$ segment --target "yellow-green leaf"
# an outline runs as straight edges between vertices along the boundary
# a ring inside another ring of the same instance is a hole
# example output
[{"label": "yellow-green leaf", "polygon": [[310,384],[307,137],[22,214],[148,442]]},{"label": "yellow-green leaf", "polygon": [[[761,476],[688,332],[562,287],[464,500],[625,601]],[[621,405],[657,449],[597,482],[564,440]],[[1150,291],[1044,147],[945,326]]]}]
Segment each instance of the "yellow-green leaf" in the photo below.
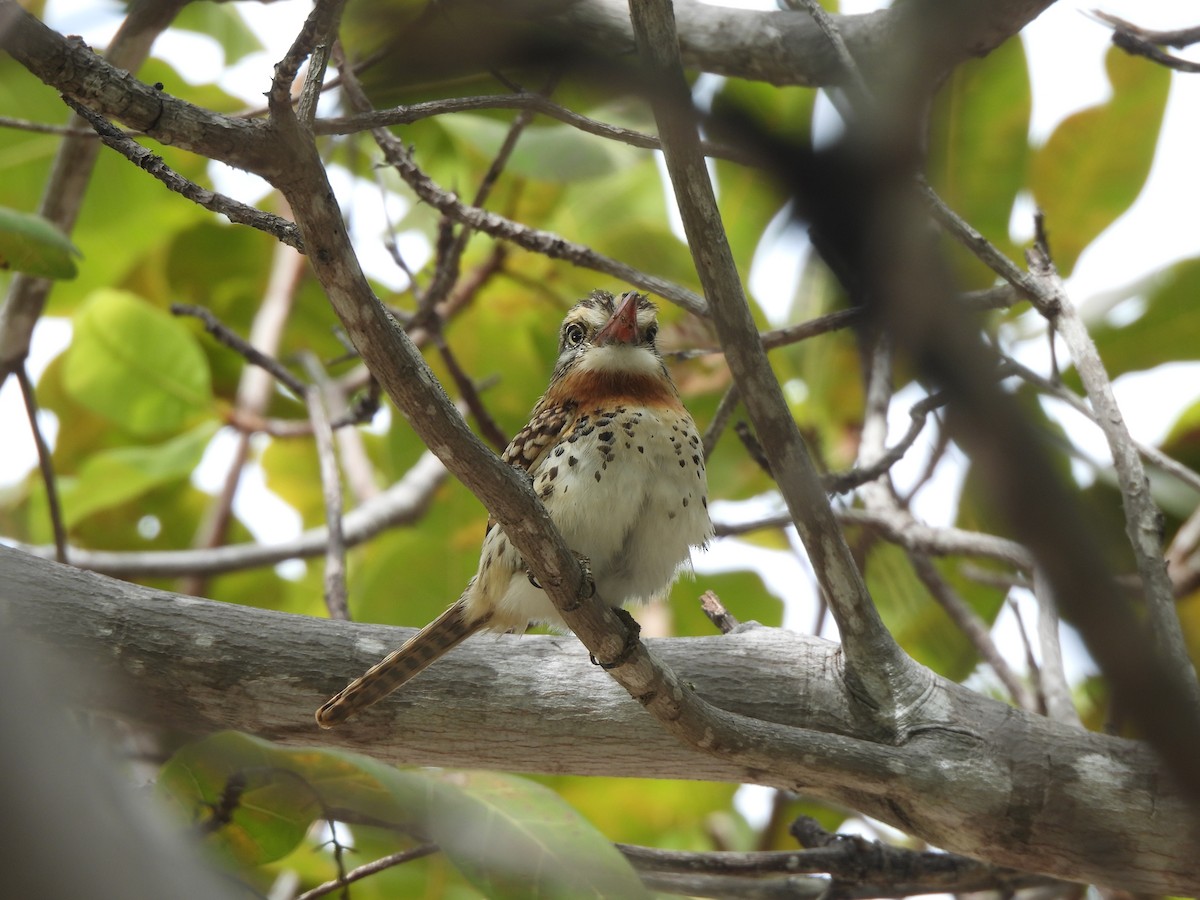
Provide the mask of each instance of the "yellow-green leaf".
[{"label": "yellow-green leaf", "polygon": [[282,857],[298,845],[312,821],[347,812],[430,836],[469,881],[493,900],[509,898],[645,898],[649,896],[630,865],[611,843],[548,788],[518,777],[492,773],[447,772],[438,774],[399,771],[369,758],[340,750],[284,749],[261,739],[226,731],[183,748],[162,768],[158,790],[225,853],[243,864],[259,865]]},{"label": "yellow-green leaf", "polygon": [[1113,93],[1109,101],[1074,114],[1061,123],[1044,146],[1035,152],[1031,166],[1031,185],[1037,204],[1045,212],[1051,247],[1059,272],[1069,274],[1082,250],[1132,204],[1143,187],[1154,156],[1170,83],[1170,71],[1112,48],[1105,59]]},{"label": "yellow-green leaf", "polygon": [[65,358],[64,385],[68,393],[81,404],[141,437],[176,433],[198,415],[210,410],[212,399],[209,366],[197,341],[182,323],[133,294],[105,288],[94,293],[75,317],[75,334]]},{"label": "yellow-green leaf", "polygon": [[604,837],[551,790],[528,780],[498,773],[447,773],[442,782],[457,790],[441,792],[430,810],[430,834],[456,865],[485,895],[493,900],[539,898],[649,898],[649,894],[628,862]]},{"label": "yellow-green leaf", "polygon": [[[509,173],[539,180],[560,181],[588,180],[609,174],[637,163],[645,154],[627,145],[605,140],[564,124],[528,127],[522,132],[506,167]],[[510,124],[480,115],[461,114],[444,118],[440,123],[451,135],[491,159],[498,153],[510,130]]]},{"label": "yellow-green leaf", "polygon": [[406,808],[420,810],[427,792],[423,778],[400,772],[355,754],[324,750],[287,750],[260,739],[233,732],[223,732],[182,748],[164,766],[157,781],[160,793],[224,852],[241,863],[258,865],[282,857],[299,843],[311,823],[336,807],[398,824],[410,821]]},{"label": "yellow-green leaf", "polygon": [[44,218],[0,206],[0,270],[13,270],[41,277],[60,279],[74,278],[78,271],[74,258],[79,252],[64,234]]},{"label": "yellow-green leaf", "polygon": [[198,464],[210,440],[220,426],[215,420],[207,420],[190,431],[156,446],[132,446],[97,452],[85,460],[77,476],[63,483],[62,498],[65,524],[70,528],[97,511],[110,508],[140,497],[151,489],[168,482],[187,479]]},{"label": "yellow-green leaf", "polygon": [[[929,179],[946,203],[1006,253],[1013,254],[1008,228],[1013,202],[1025,182],[1028,157],[1028,134],[1032,97],[1024,49],[1020,40],[1010,40],[982,59],[972,60],[957,68],[937,97],[930,141]],[[964,250],[954,247],[960,271],[972,286],[987,286],[995,276]]]}]

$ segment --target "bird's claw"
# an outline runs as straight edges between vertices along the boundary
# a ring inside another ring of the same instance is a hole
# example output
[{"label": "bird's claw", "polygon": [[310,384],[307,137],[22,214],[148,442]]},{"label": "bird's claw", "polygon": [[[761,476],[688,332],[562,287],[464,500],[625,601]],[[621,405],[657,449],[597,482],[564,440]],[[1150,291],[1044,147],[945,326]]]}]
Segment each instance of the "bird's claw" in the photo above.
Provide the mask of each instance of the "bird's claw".
[{"label": "bird's claw", "polygon": [[629,660],[636,651],[640,643],[639,639],[641,628],[640,624],[625,608],[615,607],[614,611],[626,627],[625,643],[622,649],[615,658],[607,661],[598,660],[594,654],[589,654],[589,658],[593,665],[596,665],[605,670],[615,669]]}]

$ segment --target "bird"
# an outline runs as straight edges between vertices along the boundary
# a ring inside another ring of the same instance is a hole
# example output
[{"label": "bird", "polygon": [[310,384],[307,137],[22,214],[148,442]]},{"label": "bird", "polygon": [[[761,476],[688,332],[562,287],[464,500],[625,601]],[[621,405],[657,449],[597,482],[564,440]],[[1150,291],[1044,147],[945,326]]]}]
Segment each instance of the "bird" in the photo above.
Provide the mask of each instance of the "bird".
[{"label": "bird", "polygon": [[[618,297],[598,289],[576,303],[566,314],[559,331],[558,356],[548,387],[534,407],[528,422],[510,441],[501,459],[525,472],[566,544],[587,564],[597,596],[614,607],[649,600],[667,588],[689,562],[692,548],[703,548],[712,536],[702,441],[657,348],[657,308],[644,294],[631,290]],[[431,623],[321,706],[315,716],[321,728],[332,728],[391,693],[472,634],[480,630],[524,632],[532,623],[566,628],[559,613],[529,571],[499,523],[489,519],[477,571],[458,600]]]}]

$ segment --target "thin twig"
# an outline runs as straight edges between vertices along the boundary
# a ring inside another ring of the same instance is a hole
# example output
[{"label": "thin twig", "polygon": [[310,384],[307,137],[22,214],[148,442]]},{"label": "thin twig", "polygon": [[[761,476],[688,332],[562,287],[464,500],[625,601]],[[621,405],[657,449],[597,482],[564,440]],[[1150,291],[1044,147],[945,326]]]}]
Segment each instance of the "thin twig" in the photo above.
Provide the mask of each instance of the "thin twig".
[{"label": "thin twig", "polygon": [[[1094,424],[1099,425],[1096,414],[1084,399],[1068,388],[1059,380],[1044,377],[1011,357],[1004,358],[1006,372],[1014,374],[1053,398],[1063,401]],[[1173,476],[1195,490],[1200,491],[1200,474],[1164,453],[1160,449],[1133,439],[1137,452],[1148,462],[1164,472]]]},{"label": "thin twig", "polygon": [[[176,577],[192,574],[213,575],[274,565],[285,560],[317,557],[325,552],[328,541],[327,528],[317,527],[306,531],[291,541],[270,545],[254,542],[201,549],[156,551],[98,551],[75,547],[69,548],[70,563],[79,568],[121,577],[146,576]],[[362,544],[389,528],[413,524],[422,518],[448,473],[433,453],[426,452],[400,480],[344,516],[344,537],[347,547]],[[24,552],[43,557],[53,556],[53,548],[31,545],[18,545]]]},{"label": "thin twig", "polygon": [[[1078,312],[1067,296],[1044,241],[1040,239],[1028,253],[1031,272],[1054,312],[1046,317],[1051,325],[1063,338],[1069,348],[1095,417],[1108,443],[1121,493],[1127,535],[1143,585],[1151,633],[1158,648],[1169,660],[1192,707],[1191,717],[1200,717],[1200,683],[1188,652],[1175,604],[1174,593],[1165,564],[1162,541],[1163,516],[1154,503],[1138,450],[1127,428],[1099,353]],[[1043,221],[1040,215],[1035,220],[1039,237],[1044,238]]]},{"label": "thin twig", "polygon": [[1016,706],[1034,713],[1039,709],[1037,699],[1029,688],[1012,669],[999,651],[991,635],[988,625],[967,603],[940,574],[927,555],[909,552],[909,559],[917,576],[958,629],[968,640],[982,660],[992,669],[1008,691]]},{"label": "thin twig", "polygon": [[722,633],[727,634],[733,631],[739,624],[738,619],[729,612],[715,592],[708,590],[701,595],[700,600],[701,609],[709,619]]},{"label": "thin twig", "polygon": [[[410,152],[399,139],[384,129],[375,129],[372,134],[388,162],[421,200],[463,225],[552,259],[560,259],[580,267],[599,271],[655,294],[700,316],[707,316],[707,304],[704,298],[687,289],[661,278],[644,273],[626,264],[599,253],[586,246],[568,241],[558,235],[529,227],[494,213],[464,204],[451,192],[445,191],[417,166]],[[369,101],[355,82],[347,78],[343,86],[350,105],[360,111],[369,109]]]},{"label": "thin twig", "polygon": [[1007,604],[1015,619],[1019,636],[1023,647],[1027,666],[1031,679],[1036,686],[1042,705],[1042,711],[1045,711],[1045,694],[1041,671],[1028,630],[1018,604],[1010,593],[1007,599]]},{"label": "thin twig", "polygon": [[1142,28],[1130,22],[1100,10],[1093,10],[1091,16],[1113,28],[1112,44],[1131,55],[1142,56],[1171,69],[1187,73],[1200,73],[1200,63],[1170,54],[1160,49],[1160,45],[1182,48],[1200,41],[1200,26],[1170,31],[1156,31]]},{"label": "thin twig", "polygon": [[1094,9],[1090,14],[1097,19],[1114,27],[1119,28],[1153,44],[1181,49],[1196,43],[1200,43],[1200,26],[1168,30],[1155,30],[1144,28],[1106,12]]},{"label": "thin twig", "polygon": [[740,397],[736,383],[731,383],[723,395],[703,436],[704,457],[706,461],[710,458],[734,411],[740,401]]},{"label": "thin twig", "polygon": [[328,383],[328,377],[313,354],[305,353],[300,358],[313,384],[306,395],[319,463],[328,537],[325,555],[324,584],[324,598],[331,618],[349,621],[346,586],[345,542],[343,527],[343,500],[339,470],[325,394]]},{"label": "thin twig", "polygon": [[1038,640],[1041,651],[1040,686],[1046,714],[1057,721],[1082,728],[1081,720],[1073,702],[1063,663],[1058,611],[1052,587],[1039,568],[1035,568],[1033,578],[1033,593],[1038,605]]},{"label": "thin twig", "polygon": [[23,362],[14,367],[14,375],[17,380],[24,403],[31,434],[36,448],[39,467],[46,492],[48,512],[54,538],[55,560],[66,565],[68,561],[67,538],[53,465],[52,453],[43,435],[37,418],[38,408],[36,392]]},{"label": "thin twig", "polygon": [[212,312],[200,306],[176,303],[170,306],[172,314],[190,316],[198,318],[204,323],[205,329],[217,340],[241,355],[249,362],[267,371],[290,390],[298,398],[304,398],[307,394],[308,387],[278,361],[258,350],[223,324]]},{"label": "thin twig", "polygon": [[[472,232],[465,227],[461,227],[439,256],[432,280],[422,299],[420,313],[424,313],[443,300],[459,276],[461,260]],[[480,182],[472,203],[474,207],[483,208],[516,147],[518,140],[532,120],[534,113],[530,110],[521,110],[510,125],[504,140]],[[558,78],[552,78],[542,92],[548,93]],[[450,221],[447,216],[444,220],[445,227],[449,227]]]},{"label": "thin twig", "polygon": [[[765,350],[770,350],[804,341],[818,336],[849,327],[863,320],[863,311],[860,307],[843,310],[838,310],[798,324],[763,332],[759,336]],[[709,347],[675,351],[665,354],[669,359],[686,360],[708,355],[714,355],[724,353],[721,347]]]},{"label": "thin twig", "polygon": [[98,114],[72,98],[64,96],[63,101],[91,124],[103,143],[158,180],[169,189],[204,208],[224,216],[232,223],[248,226],[264,232],[304,253],[303,243],[296,225],[274,214],[262,211],[222,194],[202,187],[174,171],[160,157],[139,144]]},{"label": "thin twig", "polygon": [[[348,134],[411,123],[435,116],[470,111],[500,109],[518,109],[538,113],[562,122],[584,132],[642,149],[659,150],[662,146],[657,137],[636,130],[614,125],[584,116],[554,102],[542,94],[520,91],[504,94],[449,98],[379,110],[360,112],[347,116],[316,120],[314,127],[315,134]],[[748,164],[752,163],[751,158],[736,148],[713,141],[704,141],[701,146],[707,156]]]},{"label": "thin twig", "polygon": [[440,331],[434,338],[435,344],[463,400],[481,433],[497,452],[501,452],[507,447],[508,439],[486,407],[475,384],[463,369]]},{"label": "thin twig", "polygon": [[338,379],[328,378],[324,386],[323,394],[346,482],[355,503],[360,504],[378,495],[381,491],[376,471],[364,444],[362,432],[356,428],[346,426],[362,424],[371,420],[379,407],[379,399],[377,384],[371,381],[371,389],[356,399],[353,407],[348,407],[346,395],[342,385]]},{"label": "thin twig", "polygon": [[339,888],[353,883],[383,870],[434,854],[440,850],[439,845],[432,843],[426,843],[410,849],[397,852],[377,859],[346,872],[343,877],[322,884],[298,896],[295,900],[313,900],[331,893]]},{"label": "thin twig", "polygon": [[938,393],[924,397],[909,409],[910,425],[902,439],[868,465],[857,466],[845,472],[828,473],[821,478],[827,493],[842,494],[875,480],[888,472],[910,449],[924,428],[929,413],[947,403],[944,394]]},{"label": "thin twig", "polygon": [[[873,529],[903,548],[936,556],[970,556],[997,560],[1022,571],[1032,571],[1033,557],[1029,550],[1017,542],[989,534],[945,526],[933,527],[916,521],[909,512],[901,510],[893,513],[855,509],[839,509],[836,515],[843,526],[859,526]],[[716,525],[716,536],[739,534],[765,527],[785,527],[791,520],[783,514],[736,525]]]},{"label": "thin twig", "polygon": [[59,136],[97,139],[99,136],[94,129],[51,124],[7,116],[0,116],[0,128],[7,128],[34,133],[54,134]]}]

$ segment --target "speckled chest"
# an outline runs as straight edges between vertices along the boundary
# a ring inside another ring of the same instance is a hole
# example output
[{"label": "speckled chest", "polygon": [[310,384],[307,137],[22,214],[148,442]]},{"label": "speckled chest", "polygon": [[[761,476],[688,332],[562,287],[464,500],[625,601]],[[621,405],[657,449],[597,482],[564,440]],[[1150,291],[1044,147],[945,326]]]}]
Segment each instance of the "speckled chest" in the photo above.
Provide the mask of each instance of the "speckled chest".
[{"label": "speckled chest", "polygon": [[623,596],[646,595],[661,587],[686,558],[690,547],[704,544],[711,532],[707,511],[707,489],[701,441],[693,421],[680,407],[641,406],[614,404],[581,409],[532,471],[534,487],[570,546],[590,559],[597,579],[614,581],[611,589]]},{"label": "speckled chest", "polygon": [[[543,458],[533,474],[536,490],[544,501],[578,483],[603,498],[612,493],[613,486],[593,491],[588,485],[589,479],[602,486],[606,478],[625,486],[641,478],[665,479],[681,486],[682,494],[696,496],[692,481],[704,488],[704,467],[700,438],[690,416],[675,409],[618,406],[596,408],[579,414],[559,436],[557,443]],[[706,507],[706,491],[700,490],[699,497]]]}]

